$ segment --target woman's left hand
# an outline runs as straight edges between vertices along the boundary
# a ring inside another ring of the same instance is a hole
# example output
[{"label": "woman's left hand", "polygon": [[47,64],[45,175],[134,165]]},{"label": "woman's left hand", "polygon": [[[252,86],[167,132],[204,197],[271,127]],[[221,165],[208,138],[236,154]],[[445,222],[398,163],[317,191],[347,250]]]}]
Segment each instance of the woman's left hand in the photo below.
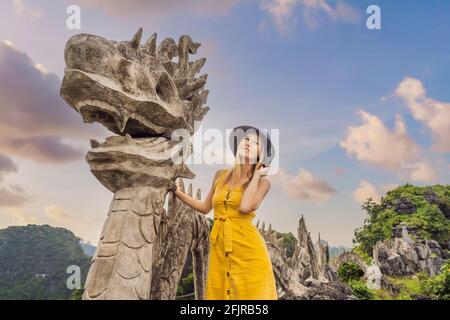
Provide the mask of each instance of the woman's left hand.
[{"label": "woman's left hand", "polygon": [[265,176],[267,175],[269,170],[269,166],[267,164],[267,166],[263,164],[262,164],[259,169],[256,170],[256,172],[258,172],[260,176]]}]

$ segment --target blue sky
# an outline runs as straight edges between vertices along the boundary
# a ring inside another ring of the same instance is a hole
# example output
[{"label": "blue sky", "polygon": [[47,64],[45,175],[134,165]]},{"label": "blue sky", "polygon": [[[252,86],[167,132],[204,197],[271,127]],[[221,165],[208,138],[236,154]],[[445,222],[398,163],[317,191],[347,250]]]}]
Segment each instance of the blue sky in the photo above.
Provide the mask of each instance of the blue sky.
[{"label": "blue sky", "polygon": [[[389,188],[409,182],[418,185],[449,184],[450,122],[450,92],[447,88],[450,70],[449,18],[449,1],[410,1],[240,0],[212,1],[204,0],[172,1],[128,1],[126,7],[119,1],[92,0],[64,1],[15,1],[0,2],[0,76],[7,89],[0,91],[0,105],[4,114],[16,107],[42,124],[32,130],[14,117],[0,120],[0,170],[0,227],[30,223],[47,223],[68,227],[85,239],[96,242],[112,195],[91,175],[83,158],[89,147],[89,137],[104,137],[110,134],[98,125],[81,124],[81,118],[58,97],[59,84],[64,74],[64,46],[69,36],[81,32],[91,33],[115,40],[129,40],[140,26],[144,28],[144,38],[157,31],[159,39],[187,34],[202,44],[196,56],[208,58],[202,73],[208,73],[209,111],[203,122],[204,128],[228,129],[243,124],[280,130],[280,174],[272,178],[272,189],[256,215],[280,231],[296,233],[296,224],[302,213],[315,241],[317,232],[333,245],[350,245],[354,229],[362,224],[365,216],[359,205],[368,196],[380,197]],[[197,177],[193,183],[207,193],[214,171],[221,166],[192,165]],[[81,7],[82,30],[70,30],[65,27],[67,5],[74,3]],[[366,8],[375,3],[381,8],[382,30],[368,30]],[[49,90],[47,95],[33,103],[16,96],[42,96],[42,88]],[[48,99],[65,111],[55,119]],[[17,139],[26,139],[28,148],[17,148]],[[56,121],[71,124],[63,128],[57,126]],[[13,130],[9,125],[15,118],[18,122]],[[51,147],[42,138],[51,136]],[[11,74],[21,75],[11,82]],[[25,78],[26,71],[35,76]],[[41,66],[35,71],[32,64]],[[48,123],[42,120],[48,114]]]}]

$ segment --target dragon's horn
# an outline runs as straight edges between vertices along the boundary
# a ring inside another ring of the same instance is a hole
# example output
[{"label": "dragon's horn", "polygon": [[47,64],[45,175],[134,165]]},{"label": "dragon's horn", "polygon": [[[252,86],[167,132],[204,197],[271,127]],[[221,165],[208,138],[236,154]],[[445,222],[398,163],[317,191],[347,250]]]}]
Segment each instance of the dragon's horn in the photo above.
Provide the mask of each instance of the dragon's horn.
[{"label": "dragon's horn", "polygon": [[135,35],[133,37],[131,41],[131,47],[136,48],[137,48],[140,43],[143,31],[143,29],[141,28],[139,28]]},{"label": "dragon's horn", "polygon": [[155,33],[154,32],[150,38],[149,38],[145,44],[146,49],[148,53],[149,54],[153,56],[155,55],[156,51],[156,46],[157,34]]}]

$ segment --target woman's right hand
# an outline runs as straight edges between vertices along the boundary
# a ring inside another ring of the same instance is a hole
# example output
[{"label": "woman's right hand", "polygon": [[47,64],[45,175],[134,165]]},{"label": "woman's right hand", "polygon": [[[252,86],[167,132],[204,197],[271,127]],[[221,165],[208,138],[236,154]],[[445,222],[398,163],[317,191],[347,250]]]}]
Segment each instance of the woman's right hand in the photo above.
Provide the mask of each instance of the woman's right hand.
[{"label": "woman's right hand", "polygon": [[177,196],[177,193],[180,192],[181,192],[181,190],[178,180],[174,180],[176,181],[170,181],[169,184],[169,190],[173,191],[175,196]]}]

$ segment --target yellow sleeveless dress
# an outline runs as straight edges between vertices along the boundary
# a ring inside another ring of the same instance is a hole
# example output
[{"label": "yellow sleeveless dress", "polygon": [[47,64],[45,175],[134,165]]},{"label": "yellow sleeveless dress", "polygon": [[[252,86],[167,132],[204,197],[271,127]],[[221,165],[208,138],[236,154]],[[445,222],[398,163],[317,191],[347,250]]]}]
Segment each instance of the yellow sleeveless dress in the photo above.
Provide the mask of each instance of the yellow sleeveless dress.
[{"label": "yellow sleeveless dress", "polygon": [[240,187],[231,189],[225,184],[217,191],[217,185],[225,176],[228,169],[224,169],[214,184],[215,192],[212,200],[214,212],[214,224],[210,234],[210,249],[204,300],[278,300],[275,279],[269,254],[264,239],[252,221],[256,214],[254,210],[247,214],[242,214],[238,210],[244,190]]}]

